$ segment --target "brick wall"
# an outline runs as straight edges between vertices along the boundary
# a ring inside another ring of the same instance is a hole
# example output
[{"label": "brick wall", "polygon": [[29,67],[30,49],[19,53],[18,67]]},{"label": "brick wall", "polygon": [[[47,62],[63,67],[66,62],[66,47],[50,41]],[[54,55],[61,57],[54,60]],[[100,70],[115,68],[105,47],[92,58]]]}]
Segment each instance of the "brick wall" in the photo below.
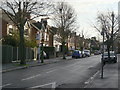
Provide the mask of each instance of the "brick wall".
[{"label": "brick wall", "polygon": [[49,46],[53,47],[53,35],[51,34],[49,34]]},{"label": "brick wall", "polygon": [[7,22],[4,20],[2,20],[2,37],[6,36],[7,34]]},{"label": "brick wall", "polygon": [[30,39],[33,40],[34,40],[36,35],[37,31],[35,28],[31,28],[30,35]]}]

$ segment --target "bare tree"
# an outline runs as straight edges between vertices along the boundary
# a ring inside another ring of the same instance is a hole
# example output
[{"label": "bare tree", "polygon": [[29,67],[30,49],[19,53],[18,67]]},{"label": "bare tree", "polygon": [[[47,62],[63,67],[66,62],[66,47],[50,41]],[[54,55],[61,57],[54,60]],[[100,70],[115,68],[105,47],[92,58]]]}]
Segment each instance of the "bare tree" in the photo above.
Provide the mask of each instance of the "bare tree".
[{"label": "bare tree", "polygon": [[34,0],[14,0],[10,1],[6,0],[4,2],[0,2],[2,3],[0,7],[7,15],[17,27],[19,31],[20,41],[19,48],[20,46],[20,60],[21,60],[20,64],[26,64],[25,59],[25,52],[24,37],[24,27],[26,22],[36,18],[40,16],[44,16],[48,15],[48,11],[49,11],[51,5],[49,4],[51,3],[45,2],[40,1],[38,2]]},{"label": "bare tree", "polygon": [[119,32],[118,25],[118,18],[115,14],[114,12],[108,12],[107,14],[103,14],[103,13],[98,15],[97,20],[97,25],[99,26],[95,26],[94,24],[94,29],[95,27],[97,31],[98,30],[101,34],[102,30],[103,27],[104,31],[106,37],[106,41],[108,54],[109,58],[110,56],[110,49],[113,50],[114,50],[114,46],[113,48],[114,44],[114,42],[117,38],[117,35],[116,37],[118,30]]},{"label": "bare tree", "polygon": [[54,8],[55,12],[54,11],[55,15],[55,16],[53,20],[55,25],[58,29],[57,34],[60,38],[60,41],[62,44],[63,51],[62,49],[63,53],[63,59],[67,59],[65,57],[65,44],[67,41],[69,34],[70,36],[71,31],[77,30],[76,29],[75,23],[76,21],[76,16],[74,11],[71,6],[70,7],[67,3],[63,2],[58,2],[55,6]]}]

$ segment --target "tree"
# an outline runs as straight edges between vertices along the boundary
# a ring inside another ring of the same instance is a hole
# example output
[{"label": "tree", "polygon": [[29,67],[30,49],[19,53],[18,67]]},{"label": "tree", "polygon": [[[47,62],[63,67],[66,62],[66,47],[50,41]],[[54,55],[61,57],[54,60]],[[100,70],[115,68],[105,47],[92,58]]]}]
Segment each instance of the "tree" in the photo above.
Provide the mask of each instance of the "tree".
[{"label": "tree", "polygon": [[20,56],[21,54],[20,59],[21,60],[20,64],[26,64],[25,59],[25,48],[24,33],[24,27],[26,22],[34,19],[40,16],[44,16],[48,15],[48,11],[44,9],[49,9],[50,5],[51,6],[49,2],[39,2],[32,0],[34,1],[30,0],[21,0],[7,1],[7,0],[3,2],[2,3],[0,7],[7,15],[10,19],[17,27],[19,31],[20,41],[19,45],[20,49]]},{"label": "tree", "polygon": [[57,27],[58,28],[57,33],[57,34],[60,38],[60,43],[61,41],[62,45],[63,59],[67,59],[65,57],[65,45],[67,41],[69,34],[70,36],[71,31],[74,31],[76,28],[75,24],[76,20],[76,16],[74,11],[71,6],[70,7],[67,3],[63,2],[60,2],[56,4],[54,8],[55,12],[54,10],[55,16],[55,18],[53,18],[54,23],[55,27]]},{"label": "tree", "polygon": [[101,34],[102,31],[100,30],[104,29],[104,31],[106,38],[107,49],[108,53],[108,57],[110,58],[110,49],[113,50],[114,50],[114,46],[113,48],[114,44],[114,42],[117,38],[117,35],[116,37],[118,30],[119,32],[118,25],[118,18],[113,11],[112,13],[110,12],[106,13],[108,14],[103,14],[103,13],[98,15],[97,20],[97,24],[99,25],[99,29],[98,27],[94,25],[94,29],[95,27]]}]

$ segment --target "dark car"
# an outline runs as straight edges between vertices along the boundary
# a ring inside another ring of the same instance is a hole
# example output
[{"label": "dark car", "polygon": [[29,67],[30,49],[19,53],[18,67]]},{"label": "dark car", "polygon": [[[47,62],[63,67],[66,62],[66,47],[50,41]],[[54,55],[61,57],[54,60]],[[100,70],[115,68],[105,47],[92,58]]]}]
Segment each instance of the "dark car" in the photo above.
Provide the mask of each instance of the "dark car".
[{"label": "dark car", "polygon": [[108,52],[104,52],[104,55],[101,57],[104,57],[100,59],[102,59],[104,64],[107,62],[112,62],[116,63],[117,61],[117,56],[115,52],[114,51],[110,51],[110,59],[108,59]]},{"label": "dark car", "polygon": [[81,58],[82,56],[81,51],[77,50],[75,50],[74,52],[73,50],[72,57],[73,58]]}]

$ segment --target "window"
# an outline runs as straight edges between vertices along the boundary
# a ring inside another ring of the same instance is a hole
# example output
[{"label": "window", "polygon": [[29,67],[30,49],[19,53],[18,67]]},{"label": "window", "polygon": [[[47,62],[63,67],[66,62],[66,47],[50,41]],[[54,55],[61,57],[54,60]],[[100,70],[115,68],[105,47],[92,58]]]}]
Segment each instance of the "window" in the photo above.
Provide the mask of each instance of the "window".
[{"label": "window", "polygon": [[13,31],[13,26],[11,25],[9,25],[8,28],[8,32],[11,36]]},{"label": "window", "polygon": [[25,29],[24,34],[27,35],[28,35],[28,29]]}]

